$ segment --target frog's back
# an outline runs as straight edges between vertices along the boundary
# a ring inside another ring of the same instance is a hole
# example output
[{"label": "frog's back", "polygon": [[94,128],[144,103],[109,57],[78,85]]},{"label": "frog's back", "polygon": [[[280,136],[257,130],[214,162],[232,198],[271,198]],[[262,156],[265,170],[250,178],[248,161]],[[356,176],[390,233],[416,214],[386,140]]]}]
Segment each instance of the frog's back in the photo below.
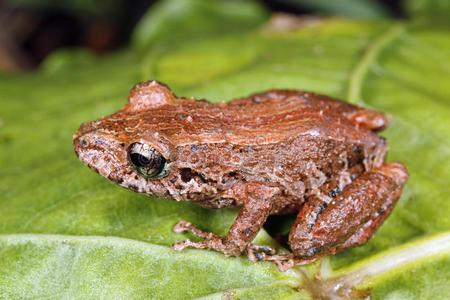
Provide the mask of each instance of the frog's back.
[{"label": "frog's back", "polygon": [[[267,137],[267,142],[278,142],[294,136],[311,136],[315,138],[329,139],[339,141],[362,143],[378,142],[376,131],[383,129],[387,124],[387,117],[382,113],[368,110],[325,96],[312,93],[292,90],[274,90],[263,93],[251,95],[247,98],[237,99],[230,102],[227,107],[230,112],[230,119],[235,115],[240,116],[231,121],[230,131],[236,134],[240,141],[260,141],[262,136]],[[367,122],[361,122],[361,119],[371,119]]]},{"label": "frog's back", "polygon": [[[216,178],[214,174],[239,174],[243,180],[278,186],[283,190],[279,203],[279,212],[292,209],[291,205],[298,205],[306,194],[315,193],[319,187],[326,193],[342,188],[362,172],[382,163],[387,149],[385,142],[376,132],[386,125],[386,119],[376,120],[385,117],[382,113],[374,112],[323,96],[305,92],[293,91],[270,91],[265,93],[234,100],[227,104],[214,104],[204,101],[192,103],[188,110],[183,105],[184,112],[192,118],[192,123],[197,125],[196,131],[190,131],[184,128],[186,135],[179,139],[179,146],[197,144],[205,147],[202,151],[205,165],[201,169],[211,170],[211,175],[207,172],[205,176],[219,182],[224,178]],[[371,118],[372,124],[362,124],[366,115]],[[292,200],[289,205],[282,204],[288,198]],[[189,147],[188,156],[197,148]],[[353,120],[354,116],[361,116],[360,120]]]},{"label": "frog's back", "polygon": [[[386,127],[387,120],[384,114],[368,110],[324,96],[311,93],[291,90],[274,90],[267,92],[253,95],[226,103],[214,104],[204,100],[187,99],[174,97],[170,103],[152,109],[129,112],[126,107],[117,113],[103,120],[111,118],[113,122],[117,119],[123,120],[126,128],[144,132],[149,129],[157,131],[167,137],[175,146],[184,145],[227,142],[233,144],[255,145],[277,143],[291,137],[299,135],[308,135],[330,139],[366,143],[376,142],[376,135],[372,132]],[[370,118],[371,125],[376,124],[374,128],[366,128],[364,118]]]}]

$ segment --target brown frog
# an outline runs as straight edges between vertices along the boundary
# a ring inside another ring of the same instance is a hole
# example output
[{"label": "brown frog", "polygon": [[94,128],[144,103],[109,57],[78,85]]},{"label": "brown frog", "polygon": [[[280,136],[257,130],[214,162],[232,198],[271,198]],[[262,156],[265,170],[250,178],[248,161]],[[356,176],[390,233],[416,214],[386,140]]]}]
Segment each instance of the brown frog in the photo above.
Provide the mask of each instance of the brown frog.
[{"label": "brown frog", "polygon": [[[80,160],[98,173],[125,188],[152,196],[183,201],[190,201],[207,208],[242,206],[239,214],[225,237],[200,230],[187,221],[181,221],[173,227],[176,232],[190,231],[205,240],[200,242],[187,240],[173,244],[176,251],[188,247],[213,249],[230,256],[247,254],[250,260],[274,260],[282,271],[295,265],[309,263],[324,255],[333,254],[345,249],[364,244],[385,220],[399,198],[408,176],[407,168],[399,162],[384,163],[388,147],[384,139],[376,133],[389,125],[385,114],[359,107],[321,95],[293,90],[274,90],[231,101],[227,103],[213,104],[207,101],[176,97],[168,87],[156,81],[146,81],[137,85],[131,92],[127,104],[118,112],[95,121],[82,124],[73,139],[75,150]],[[250,244],[270,214],[299,213],[289,235],[289,243],[292,253],[276,255],[272,247]]]}]

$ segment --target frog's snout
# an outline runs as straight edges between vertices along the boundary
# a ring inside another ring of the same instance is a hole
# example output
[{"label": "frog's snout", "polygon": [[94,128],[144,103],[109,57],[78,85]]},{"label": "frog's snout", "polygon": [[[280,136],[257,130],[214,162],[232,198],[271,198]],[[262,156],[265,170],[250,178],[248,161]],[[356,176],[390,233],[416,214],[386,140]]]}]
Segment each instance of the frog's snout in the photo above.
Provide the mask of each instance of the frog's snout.
[{"label": "frog's snout", "polygon": [[73,140],[73,145],[75,152],[77,156],[83,163],[87,164],[88,163],[84,160],[85,152],[89,151],[90,142],[89,138],[84,135],[80,135],[79,131],[74,135]]},{"label": "frog's snout", "polygon": [[99,132],[91,121],[91,123],[83,123],[73,138],[73,146],[76,154],[80,161],[90,168],[106,177],[110,176],[115,169],[122,164],[120,160],[123,156],[123,150],[118,141],[115,139],[113,134],[102,131]]},{"label": "frog's snout", "polygon": [[73,145],[75,152],[77,156],[82,162],[86,164],[86,162],[82,159],[83,157],[83,150],[87,149],[89,145],[89,143],[85,137],[84,136],[78,137],[80,136],[74,136],[73,141]]},{"label": "frog's snout", "polygon": [[82,123],[79,128],[77,132],[74,134],[73,139],[73,143],[74,149],[78,156],[79,156],[79,149],[83,148],[87,148],[89,145],[87,138],[85,136],[88,132],[92,130],[92,126],[90,126],[90,123]]}]

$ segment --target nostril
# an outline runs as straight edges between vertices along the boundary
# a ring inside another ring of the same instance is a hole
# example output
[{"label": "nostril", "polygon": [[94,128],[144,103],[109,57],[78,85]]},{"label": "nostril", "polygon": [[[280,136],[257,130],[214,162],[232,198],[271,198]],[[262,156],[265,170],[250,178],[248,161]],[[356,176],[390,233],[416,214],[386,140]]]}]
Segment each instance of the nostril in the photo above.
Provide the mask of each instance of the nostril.
[{"label": "nostril", "polygon": [[85,138],[81,137],[80,136],[79,141],[80,145],[83,147],[87,147],[88,144]]}]

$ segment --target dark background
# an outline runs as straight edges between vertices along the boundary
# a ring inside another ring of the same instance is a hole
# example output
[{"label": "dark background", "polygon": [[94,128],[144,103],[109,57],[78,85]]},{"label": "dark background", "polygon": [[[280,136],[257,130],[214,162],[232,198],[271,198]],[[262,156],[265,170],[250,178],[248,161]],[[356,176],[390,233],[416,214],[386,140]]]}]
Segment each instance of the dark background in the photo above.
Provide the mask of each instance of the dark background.
[{"label": "dark background", "polygon": [[[121,47],[127,44],[134,27],[145,13],[158,0],[138,0],[134,1],[122,0],[105,0],[101,1],[87,0],[83,1],[79,0],[54,1],[48,0],[33,1],[29,0],[0,0],[0,66],[7,71],[13,71],[36,68],[49,53],[61,47],[84,47],[100,55]],[[311,4],[311,0],[259,0],[268,10],[276,12],[285,12],[300,15],[306,14],[325,15],[344,15],[339,11],[331,11],[322,5]],[[406,14],[402,9],[401,1],[373,0],[387,18],[404,18]],[[354,14],[349,17],[359,17]]]}]

